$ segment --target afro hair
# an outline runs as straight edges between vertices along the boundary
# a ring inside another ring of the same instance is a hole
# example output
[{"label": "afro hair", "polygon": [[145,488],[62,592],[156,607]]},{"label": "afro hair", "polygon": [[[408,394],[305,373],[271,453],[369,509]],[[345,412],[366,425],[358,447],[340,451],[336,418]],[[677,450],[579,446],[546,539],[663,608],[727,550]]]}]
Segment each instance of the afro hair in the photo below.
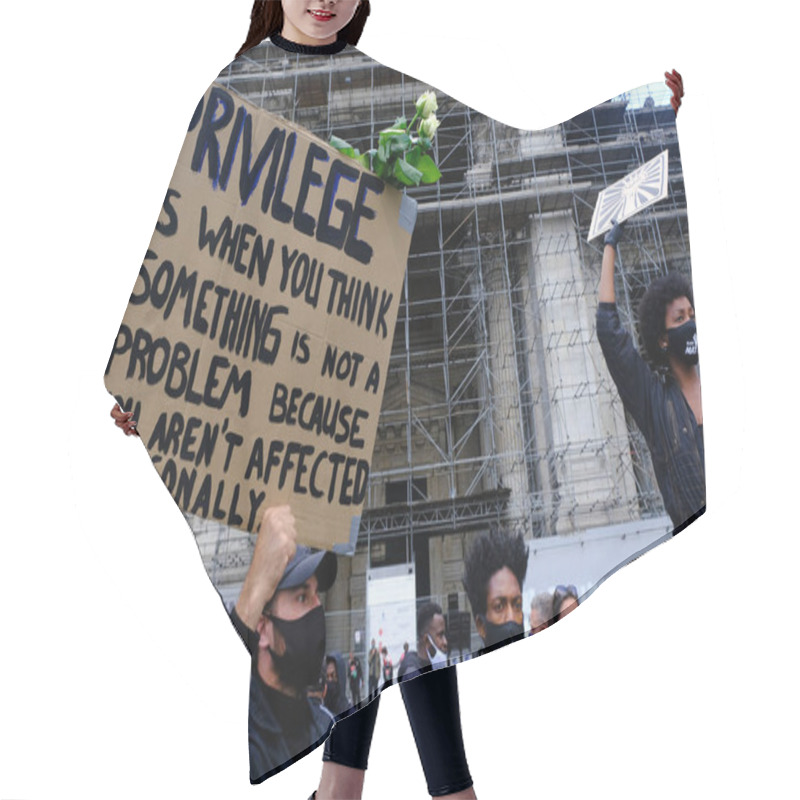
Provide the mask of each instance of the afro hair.
[{"label": "afro hair", "polygon": [[528,547],[524,542],[522,534],[512,535],[501,529],[496,529],[480,535],[471,548],[465,560],[465,574],[463,582],[474,617],[485,616],[487,609],[487,593],[489,581],[495,573],[506,567],[515,575],[522,590],[528,564]]},{"label": "afro hair", "polygon": [[638,307],[639,334],[645,350],[652,363],[659,366],[667,364],[667,357],[659,345],[659,340],[666,331],[665,319],[667,307],[677,298],[686,297],[694,308],[692,288],[687,277],[679,273],[670,273],[654,280],[649,286],[642,298]]}]

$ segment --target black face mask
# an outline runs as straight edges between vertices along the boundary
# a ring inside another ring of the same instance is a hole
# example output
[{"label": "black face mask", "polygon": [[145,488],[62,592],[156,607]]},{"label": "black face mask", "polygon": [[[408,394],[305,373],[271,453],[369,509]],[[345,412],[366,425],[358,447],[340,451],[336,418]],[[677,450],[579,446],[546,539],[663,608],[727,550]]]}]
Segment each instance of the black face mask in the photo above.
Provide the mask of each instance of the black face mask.
[{"label": "black face mask", "polygon": [[484,645],[488,647],[504,641],[512,637],[523,633],[524,629],[521,624],[511,621],[498,625],[490,622],[484,618],[484,623],[486,635],[484,641]]},{"label": "black face mask", "polygon": [[694,319],[691,319],[677,327],[669,329],[667,333],[668,340],[667,353],[673,356],[688,365],[696,365],[698,362],[698,350],[696,330],[696,323]]},{"label": "black face mask", "polygon": [[292,687],[301,689],[318,681],[319,673],[325,650],[325,618],[322,606],[318,606],[296,620],[288,621],[269,615],[270,620],[285,641],[285,651],[283,655],[277,655],[271,647],[270,652],[277,672],[282,681]]}]

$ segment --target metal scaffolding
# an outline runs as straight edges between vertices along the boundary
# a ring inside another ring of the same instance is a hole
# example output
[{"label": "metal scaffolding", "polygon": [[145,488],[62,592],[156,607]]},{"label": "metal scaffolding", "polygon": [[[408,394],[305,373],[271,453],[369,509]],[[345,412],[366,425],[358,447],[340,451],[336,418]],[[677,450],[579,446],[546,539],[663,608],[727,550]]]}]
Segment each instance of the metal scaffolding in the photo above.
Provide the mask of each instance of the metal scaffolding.
[{"label": "metal scaffolding", "polygon": [[[673,110],[648,102],[635,109],[623,95],[558,125],[542,131],[525,131],[501,124],[438,92],[440,125],[435,142],[435,160],[443,175],[438,184],[407,190],[420,204],[390,363],[357,553],[349,562],[349,595],[325,603],[334,609],[363,608],[364,574],[377,542],[384,542],[380,557],[417,562],[418,597],[461,592],[460,578],[433,561],[431,541],[457,537],[459,555],[475,535],[493,523],[524,532],[527,538],[561,536],[664,514],[645,443],[623,410],[597,343],[594,324],[603,240],[586,241],[597,193],[667,148],[670,160],[668,198],[628,222],[617,275],[618,306],[624,324],[634,331],[638,300],[654,276],[670,271],[690,272],[685,196]],[[231,64],[217,79],[228,89],[307,128],[326,141],[334,134],[366,152],[397,116],[413,117],[415,99],[429,87],[350,49],[333,56],[294,55],[264,43]],[[208,572],[225,597],[234,597],[248,564],[252,541],[246,534],[192,519]]]}]

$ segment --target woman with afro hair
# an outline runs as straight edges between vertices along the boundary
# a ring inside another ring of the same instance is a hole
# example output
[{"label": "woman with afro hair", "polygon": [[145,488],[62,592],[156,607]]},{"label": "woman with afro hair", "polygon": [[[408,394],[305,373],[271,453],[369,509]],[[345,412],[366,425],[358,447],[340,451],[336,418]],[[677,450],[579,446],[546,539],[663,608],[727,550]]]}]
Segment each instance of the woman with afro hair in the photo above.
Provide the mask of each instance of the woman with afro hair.
[{"label": "woman with afro hair", "polygon": [[631,335],[622,327],[616,307],[614,277],[616,246],[621,236],[621,226],[618,222],[606,235],[601,272],[597,318],[597,336],[608,367],[626,411],[632,416],[648,444],[659,489],[676,533],[705,511],[705,483],[702,404],[694,305],[691,286],[686,277],[678,273],[671,273],[653,280],[640,302],[638,313],[639,334],[652,369],[636,349]]}]

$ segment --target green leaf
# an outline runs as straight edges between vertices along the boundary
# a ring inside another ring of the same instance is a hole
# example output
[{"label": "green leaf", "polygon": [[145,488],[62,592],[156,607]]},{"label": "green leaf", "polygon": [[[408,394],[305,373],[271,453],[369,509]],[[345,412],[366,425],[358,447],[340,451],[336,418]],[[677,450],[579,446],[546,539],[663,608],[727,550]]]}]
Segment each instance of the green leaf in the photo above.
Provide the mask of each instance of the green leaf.
[{"label": "green leaf", "polygon": [[431,157],[423,154],[415,166],[421,172],[422,178],[422,183],[429,184],[435,183],[443,176]]},{"label": "green leaf", "polygon": [[387,169],[386,159],[381,156],[380,147],[375,153],[373,157],[373,162],[372,169],[378,176],[382,178],[386,177]]},{"label": "green leaf", "polygon": [[328,143],[348,157],[355,157],[359,154],[351,145],[344,140],[332,134]]},{"label": "green leaf", "polygon": [[406,162],[399,158],[395,163],[393,173],[394,177],[406,186],[418,186],[422,177],[422,172]]},{"label": "green leaf", "polygon": [[367,169],[371,169],[370,158],[370,153],[365,153],[360,155],[356,159],[363,168]]},{"label": "green leaf", "polygon": [[393,127],[397,129],[407,130],[408,123],[407,119],[403,116],[396,118]]},{"label": "green leaf", "polygon": [[384,143],[393,140],[395,137],[408,135],[404,129],[398,128],[389,128],[379,132],[379,142]]},{"label": "green leaf", "polygon": [[425,136],[421,134],[419,138],[419,142],[424,150],[431,150],[433,145],[432,140]]},{"label": "green leaf", "polygon": [[390,154],[397,155],[404,153],[408,150],[411,145],[411,137],[407,134],[401,134],[395,136],[388,140]]},{"label": "green leaf", "polygon": [[415,145],[406,155],[406,161],[414,167],[418,167],[419,160],[422,156],[422,152],[419,145]]}]

